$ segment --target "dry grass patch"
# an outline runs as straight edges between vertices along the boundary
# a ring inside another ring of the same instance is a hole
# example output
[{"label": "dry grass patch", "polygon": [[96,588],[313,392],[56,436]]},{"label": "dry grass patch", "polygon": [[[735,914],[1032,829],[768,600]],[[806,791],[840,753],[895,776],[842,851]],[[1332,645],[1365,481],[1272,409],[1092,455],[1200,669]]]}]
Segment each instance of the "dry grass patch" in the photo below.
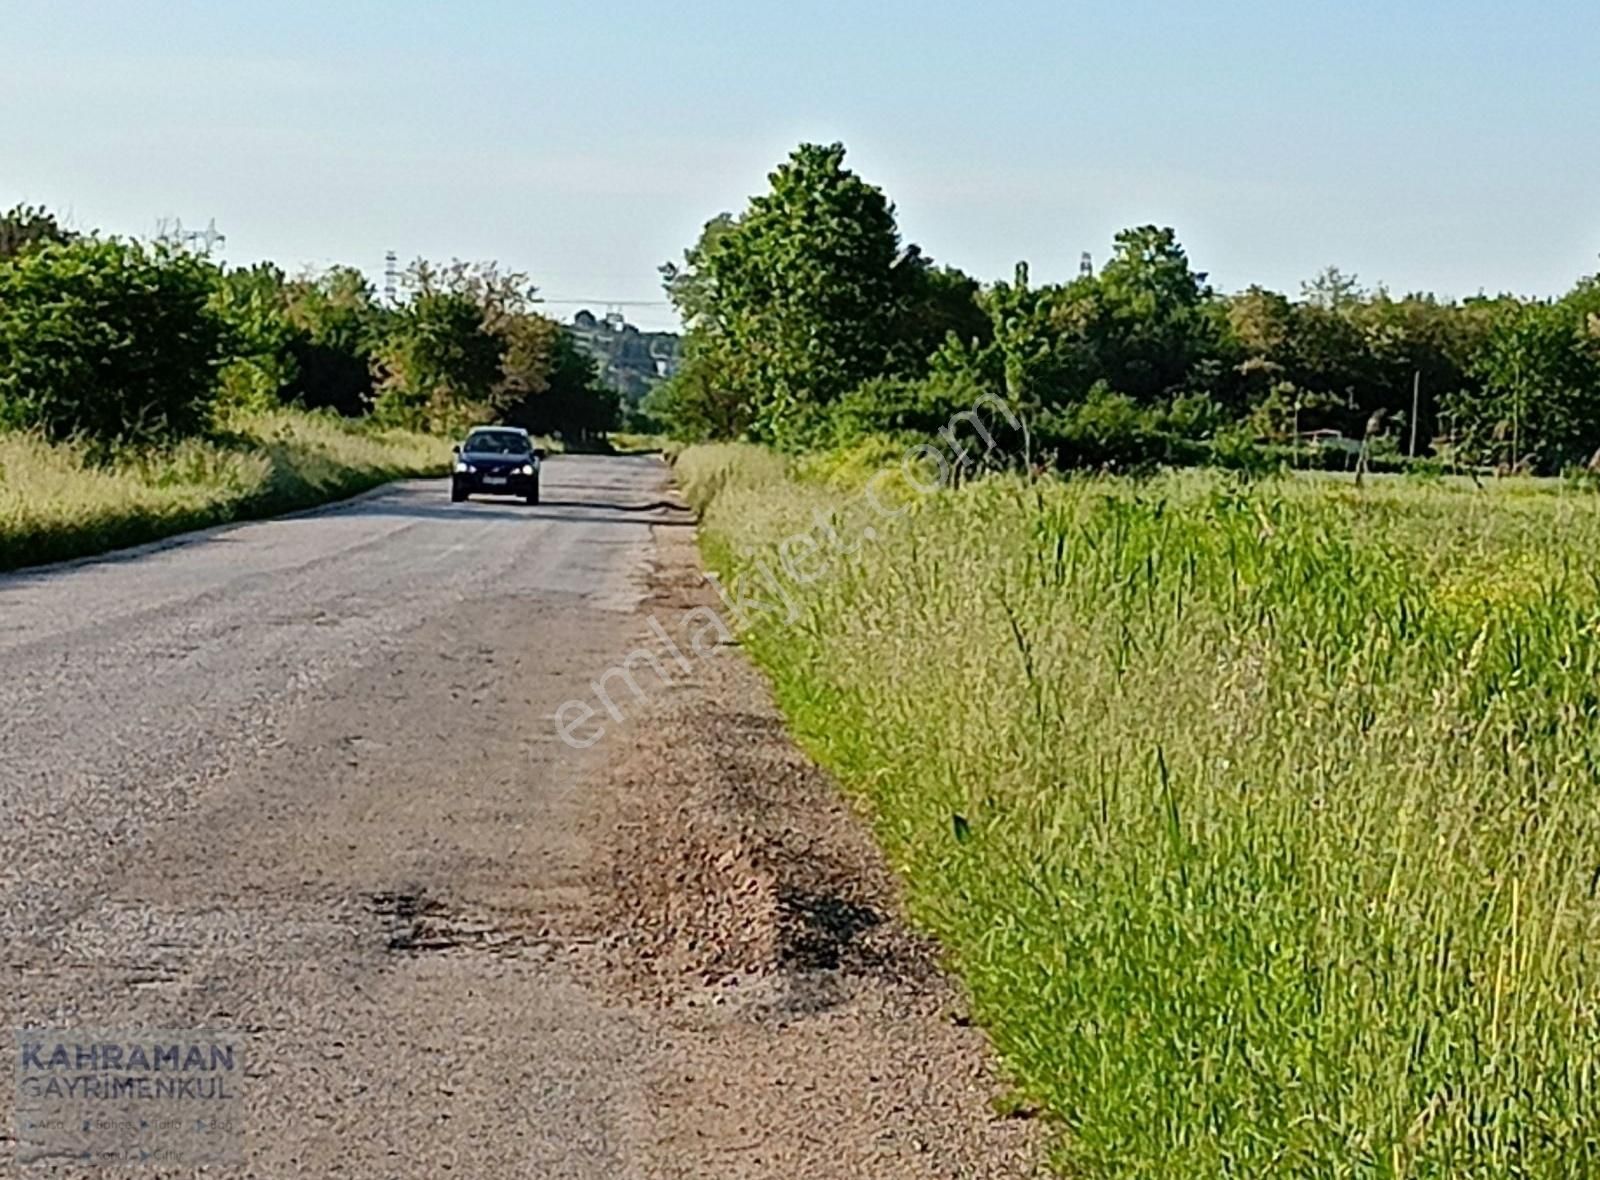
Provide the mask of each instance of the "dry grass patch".
[{"label": "dry grass patch", "polygon": [[190,440],[169,449],[120,453],[108,461],[97,461],[82,445],[52,445],[31,434],[0,435],[0,570],[97,553],[227,521],[284,512],[351,495],[395,478],[445,473],[450,455],[445,441],[406,431],[382,430],[327,415],[282,411],[240,419],[221,441]]}]

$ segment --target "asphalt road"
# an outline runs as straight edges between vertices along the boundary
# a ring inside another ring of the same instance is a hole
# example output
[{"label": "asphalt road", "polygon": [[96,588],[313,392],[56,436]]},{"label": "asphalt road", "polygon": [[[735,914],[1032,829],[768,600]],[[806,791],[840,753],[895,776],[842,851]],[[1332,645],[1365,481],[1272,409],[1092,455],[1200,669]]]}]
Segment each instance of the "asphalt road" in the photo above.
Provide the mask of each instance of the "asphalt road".
[{"label": "asphalt road", "polygon": [[0,1007],[9,1026],[243,1029],[247,1042],[243,1124],[249,1175],[613,1177],[621,1174],[645,1104],[637,1090],[651,1031],[585,983],[585,948],[595,940],[593,840],[603,820],[582,787],[605,745],[581,754],[556,740],[553,713],[636,643],[654,527],[684,520],[666,504],[666,469],[654,459],[561,457],[546,465],[543,505],[482,501],[452,506],[442,482],[416,481],[304,516],[228,527],[112,558],[0,577]]}]

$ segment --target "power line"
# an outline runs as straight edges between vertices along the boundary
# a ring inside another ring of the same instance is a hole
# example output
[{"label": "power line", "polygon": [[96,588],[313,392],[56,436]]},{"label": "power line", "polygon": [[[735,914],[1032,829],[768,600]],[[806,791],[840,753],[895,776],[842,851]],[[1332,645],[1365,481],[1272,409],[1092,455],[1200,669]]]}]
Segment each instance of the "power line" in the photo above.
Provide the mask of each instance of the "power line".
[{"label": "power line", "polygon": [[667,307],[672,305],[668,300],[623,300],[608,298],[566,298],[550,296],[540,293],[535,298],[541,302],[555,304],[586,305],[613,307]]}]

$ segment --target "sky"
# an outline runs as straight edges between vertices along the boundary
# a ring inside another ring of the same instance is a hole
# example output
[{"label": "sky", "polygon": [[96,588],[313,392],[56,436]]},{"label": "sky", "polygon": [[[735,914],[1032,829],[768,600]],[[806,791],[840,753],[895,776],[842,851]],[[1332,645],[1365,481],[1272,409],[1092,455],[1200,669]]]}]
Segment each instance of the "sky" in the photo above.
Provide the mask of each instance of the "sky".
[{"label": "sky", "polygon": [[373,0],[120,4],[65,0],[0,0],[0,205],[46,204],[82,228],[146,237],[174,218],[195,229],[215,219],[228,263],[273,259],[290,270],[345,262],[381,277],[384,256],[492,259],[533,276],[558,316],[614,302],[643,327],[672,327],[655,268],[680,254],[711,215],[740,208],[799,141],[845,142],[851,166],[895,200],[904,237],[982,279],[1005,277],[1025,258],[1038,282],[1073,276],[1084,251],[1103,263],[1117,229],[1150,222],[1175,227],[1195,266],[1223,291],[1261,284],[1290,292],[1330,263],[1397,292],[1556,294],[1600,267],[1600,21],[1584,0],[1508,5],[1503,0],[1076,4],[1059,0],[952,0],[687,4]]}]

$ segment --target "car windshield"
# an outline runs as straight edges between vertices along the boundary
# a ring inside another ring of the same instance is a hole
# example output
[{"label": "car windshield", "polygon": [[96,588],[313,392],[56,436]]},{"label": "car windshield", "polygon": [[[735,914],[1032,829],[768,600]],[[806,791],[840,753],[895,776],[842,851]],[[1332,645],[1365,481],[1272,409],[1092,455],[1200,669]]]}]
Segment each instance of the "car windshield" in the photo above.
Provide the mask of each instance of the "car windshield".
[{"label": "car windshield", "polygon": [[484,454],[524,455],[530,453],[531,445],[528,436],[519,433],[508,431],[483,431],[469,435],[463,448],[466,452]]}]

